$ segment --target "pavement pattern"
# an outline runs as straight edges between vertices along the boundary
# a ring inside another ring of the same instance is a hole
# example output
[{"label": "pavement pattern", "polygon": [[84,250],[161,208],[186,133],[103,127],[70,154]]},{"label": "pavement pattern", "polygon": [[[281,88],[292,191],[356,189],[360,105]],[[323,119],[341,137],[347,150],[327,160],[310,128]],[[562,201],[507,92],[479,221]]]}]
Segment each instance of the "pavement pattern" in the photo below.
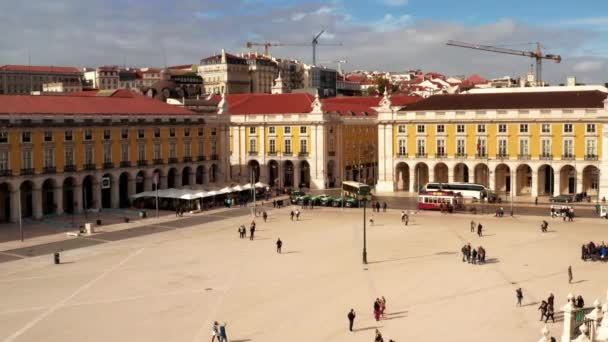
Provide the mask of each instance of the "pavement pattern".
[{"label": "pavement pattern", "polygon": [[[564,305],[568,293],[581,294],[589,304],[597,297],[604,302],[608,283],[607,263],[580,261],[580,246],[582,242],[608,240],[606,220],[582,218],[570,223],[545,217],[523,216],[495,218],[490,215],[442,214],[436,212],[412,213],[408,227],[400,223],[400,210],[367,214],[375,222],[367,224],[368,265],[361,264],[362,234],[362,210],[325,208],[303,211],[299,222],[289,221],[289,208],[269,210],[269,222],[256,218],[258,226],[255,240],[239,239],[237,229],[240,224],[248,226],[252,219],[247,209],[235,209],[70,240],[58,245],[42,245],[2,252],[0,258],[15,258],[0,264],[0,338],[4,341],[210,341],[212,320],[226,321],[229,341],[372,341],[377,327],[387,339],[398,341],[537,341],[540,337],[538,303],[551,292],[555,293],[557,310]],[[460,247],[467,241],[475,247],[483,245],[487,252],[487,265],[472,265],[461,261]],[[387,298],[386,318],[378,322],[373,319],[372,302],[381,295]],[[468,230],[471,218],[484,224],[484,237],[479,237]],[[558,313],[556,324],[549,323],[550,334],[560,340],[562,322]],[[351,307],[356,310],[355,332],[348,332],[347,314]],[[53,265],[49,252],[62,248],[62,265]],[[524,307],[516,307],[515,290],[518,286],[524,289]],[[540,219],[549,220],[549,233],[540,233]],[[279,236],[283,242],[283,253],[277,254],[275,243]],[[567,268],[571,264],[575,281],[568,285]]]}]

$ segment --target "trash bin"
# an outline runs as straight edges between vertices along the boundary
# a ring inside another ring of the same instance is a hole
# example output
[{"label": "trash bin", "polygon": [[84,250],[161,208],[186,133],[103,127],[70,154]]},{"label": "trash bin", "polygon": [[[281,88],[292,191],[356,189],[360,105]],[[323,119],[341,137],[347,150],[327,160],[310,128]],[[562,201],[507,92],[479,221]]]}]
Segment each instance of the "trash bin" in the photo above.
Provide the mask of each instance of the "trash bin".
[{"label": "trash bin", "polygon": [[97,218],[96,223],[99,227],[102,223],[103,222],[99,219],[98,220]]},{"label": "trash bin", "polygon": [[60,254],[57,252],[55,252],[54,255],[54,264],[60,264]]},{"label": "trash bin", "polygon": [[85,223],[85,230],[88,235],[92,234],[93,232],[94,234],[94,229],[91,223]]}]

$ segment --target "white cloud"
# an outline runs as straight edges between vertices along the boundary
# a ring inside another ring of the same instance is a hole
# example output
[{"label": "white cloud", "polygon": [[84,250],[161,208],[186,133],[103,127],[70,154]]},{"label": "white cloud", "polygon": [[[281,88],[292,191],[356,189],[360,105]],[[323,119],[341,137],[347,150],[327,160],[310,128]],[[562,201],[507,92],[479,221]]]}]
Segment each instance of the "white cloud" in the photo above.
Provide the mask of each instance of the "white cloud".
[{"label": "white cloud", "polygon": [[409,1],[407,0],[383,0],[383,3],[389,6],[403,6],[407,5]]},{"label": "white cloud", "polygon": [[300,12],[292,15],[291,18],[294,21],[299,21],[303,19],[307,14],[305,13]]},{"label": "white cloud", "polygon": [[389,31],[393,31],[403,27],[411,23],[412,17],[406,14],[396,17],[389,13],[388,13],[380,20],[374,23],[372,26],[376,31],[382,32]]},{"label": "white cloud", "polygon": [[599,71],[603,68],[605,63],[602,61],[596,60],[594,61],[588,60],[586,61],[582,61],[575,64],[574,63],[573,69],[574,71],[582,73],[593,72]]},{"label": "white cloud", "polygon": [[604,26],[608,25],[608,16],[602,16],[598,17],[593,17],[577,18],[569,20],[567,20],[563,23],[570,25],[579,25],[600,26]]}]

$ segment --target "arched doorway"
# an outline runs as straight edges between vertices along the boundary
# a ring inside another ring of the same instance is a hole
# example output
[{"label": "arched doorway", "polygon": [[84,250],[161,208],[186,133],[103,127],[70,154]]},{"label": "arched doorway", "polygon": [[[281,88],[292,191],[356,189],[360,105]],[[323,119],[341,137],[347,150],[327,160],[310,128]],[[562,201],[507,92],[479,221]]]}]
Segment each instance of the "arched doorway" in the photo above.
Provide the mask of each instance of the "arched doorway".
[{"label": "arched doorway", "polygon": [[136,182],[136,186],[135,193],[140,193],[145,191],[145,180],[146,176],[144,171],[142,170],[137,173],[135,181]]},{"label": "arched doorway", "polygon": [[203,184],[204,180],[205,168],[203,165],[199,165],[196,169],[195,180],[196,184]]},{"label": "arched doorway", "polygon": [[256,183],[260,181],[260,167],[259,163],[255,160],[250,160],[248,163],[248,175],[247,182],[249,182]]},{"label": "arched doorway", "polygon": [[75,204],[76,206],[75,197],[75,190],[76,182],[73,177],[69,177],[64,180],[62,188],[63,194],[63,207],[65,212],[69,214],[73,214],[75,210]]},{"label": "arched doorway", "polygon": [[210,182],[216,183],[215,182],[217,181],[217,177],[219,172],[219,168],[217,164],[212,164],[210,168],[209,174],[210,178]]},{"label": "arched doorway", "polygon": [[270,160],[268,164],[269,178],[269,184],[270,186],[274,186],[278,184],[278,180],[279,170],[278,162],[275,160]]},{"label": "arched doorway", "polygon": [[437,163],[434,168],[434,181],[437,182],[444,183],[448,183],[449,181],[448,172],[448,168],[446,164],[444,163]]},{"label": "arched doorway", "polygon": [[[485,164],[477,164],[474,169],[474,183],[483,185],[487,187],[489,187],[489,169],[487,165]],[[495,189],[490,189],[493,190]]]},{"label": "arched doorway", "polygon": [[429,182],[429,170],[428,166],[424,163],[419,163],[415,165],[414,170],[414,191],[419,192],[420,192],[425,185]]},{"label": "arched doorway", "polygon": [[190,184],[191,167],[184,167],[184,168],[182,171],[182,182],[181,186],[189,186]]},{"label": "arched doorway", "polygon": [[162,188],[161,185],[162,171],[159,169],[155,169],[152,173],[152,191],[156,191],[157,187],[160,189]]},{"label": "arched doorway", "polygon": [[51,215],[56,212],[55,195],[54,193],[55,189],[55,181],[52,179],[46,179],[42,185],[42,209],[43,215]]},{"label": "arched doorway", "polygon": [[459,163],[455,165],[454,170],[454,181],[457,182],[464,182],[468,183],[469,181],[469,170],[467,165],[463,163]]},{"label": "arched doorway", "polygon": [[495,191],[497,192],[510,193],[511,189],[511,178],[510,169],[508,165],[504,164],[498,164],[495,169]]},{"label": "arched doorway", "polygon": [[576,169],[571,165],[564,165],[560,170],[560,185],[559,194],[576,194],[576,174],[577,176]]},{"label": "arched doorway", "polygon": [[555,176],[554,170],[553,170],[552,166],[544,164],[539,167],[538,172],[538,195],[547,195],[551,196],[554,192]]},{"label": "arched doorway", "polygon": [[112,208],[112,189],[115,185],[114,180],[111,174],[104,174],[101,179],[101,185],[100,183],[101,193],[101,208]]},{"label": "arched doorway", "polygon": [[285,161],[284,166],[284,173],[283,182],[285,187],[293,187],[294,185],[294,167],[292,162],[290,161]]},{"label": "arched doorway", "polygon": [[93,176],[89,175],[83,179],[82,187],[83,209],[89,209],[93,208],[94,205],[93,200],[93,187],[94,181]]},{"label": "arched doorway", "polygon": [[23,218],[28,218],[33,216],[33,184],[31,181],[27,180],[20,185],[21,201],[21,214]]},{"label": "arched doorway", "polygon": [[300,164],[300,187],[306,188],[310,188],[310,167],[307,161],[301,161]]},{"label": "arched doorway", "polygon": [[327,183],[327,187],[332,188],[336,187],[335,168],[335,161],[333,160],[329,160],[327,164],[327,167],[326,171],[327,177],[326,179]]},{"label": "arched doorway", "polygon": [[404,162],[401,162],[396,165],[395,171],[396,181],[396,187],[397,191],[409,191],[410,187],[409,180],[409,175],[410,173],[408,164]]},{"label": "arched doorway", "polygon": [[596,166],[590,165],[584,168],[582,172],[583,192],[586,192],[588,196],[598,196],[600,171]]},{"label": "arched doorway", "polygon": [[532,185],[532,170],[530,166],[526,164],[522,164],[517,167],[516,172],[516,195],[520,196],[523,195],[531,195]]},{"label": "arched doorway", "polygon": [[120,174],[119,179],[119,207],[122,208],[126,208],[130,207],[129,190],[130,175],[126,172],[124,172]]},{"label": "arched doorway", "polygon": [[167,174],[167,188],[171,189],[176,187],[176,180],[177,170],[174,168],[170,168]]},{"label": "arched doorway", "polygon": [[11,221],[11,197],[10,199],[11,193],[11,188],[9,183],[3,182],[5,183],[0,183],[0,223],[6,223]]}]

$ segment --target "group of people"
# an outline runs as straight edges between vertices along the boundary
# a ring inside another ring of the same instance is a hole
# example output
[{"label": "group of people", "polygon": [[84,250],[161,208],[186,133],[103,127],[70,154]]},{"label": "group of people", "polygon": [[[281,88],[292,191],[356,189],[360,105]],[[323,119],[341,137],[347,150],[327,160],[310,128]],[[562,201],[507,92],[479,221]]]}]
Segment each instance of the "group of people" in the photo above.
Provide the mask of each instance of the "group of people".
[{"label": "group of people", "polygon": [[475,229],[477,229],[477,235],[480,237],[484,236],[483,235],[483,227],[481,223],[477,223],[477,225],[473,219],[470,223],[470,230],[471,232],[475,232]]},{"label": "group of people", "polygon": [[[376,329],[375,332],[375,337],[374,342],[384,342],[382,335],[378,329]],[[389,338],[389,342],[395,342],[394,340],[390,339]]]},{"label": "group of people", "polygon": [[[379,214],[381,206],[379,201],[373,201],[371,204],[371,206],[373,210],[373,212],[378,212]],[[383,212],[387,212],[386,211],[388,207],[386,202],[383,202],[382,207]]]},{"label": "group of people", "polygon": [[574,219],[575,214],[574,212],[574,208],[567,206],[562,206],[558,208],[555,206],[551,206],[551,217],[553,218],[562,216],[563,220],[563,221],[567,221],[572,222]]},{"label": "group of people", "polygon": [[503,217],[504,215],[504,208],[502,207],[498,207],[500,208],[497,208],[495,213],[495,217]]},{"label": "group of people", "polygon": [[608,248],[604,242],[597,245],[592,241],[587,244],[583,244],[581,248],[581,256],[583,261],[591,260],[592,261],[600,260],[601,261],[606,261],[608,258],[607,256],[608,252]]},{"label": "group of people", "polygon": [[407,226],[409,222],[409,215],[404,211],[402,211],[401,214],[401,222],[405,225]]},{"label": "group of people", "polygon": [[[250,240],[253,240],[254,238],[255,231],[256,227],[256,223],[255,220],[253,220],[250,225]],[[239,235],[240,238],[243,239],[246,237],[246,229],[245,225],[242,224],[238,229]]]},{"label": "group of people", "polygon": [[384,313],[386,308],[386,300],[384,296],[382,296],[380,300],[380,298],[376,298],[374,302],[373,309],[374,316],[376,321],[378,321],[382,318],[384,317]]},{"label": "group of people", "polygon": [[[554,305],[554,296],[551,292],[547,300],[542,300],[542,301],[538,309],[541,313],[541,317],[540,319],[542,322],[543,318],[545,318],[545,322],[546,324],[550,318],[554,324],[555,320],[554,315],[555,314]],[[582,301],[582,296],[581,299]]]},{"label": "group of people", "polygon": [[300,215],[300,211],[297,209],[294,210],[296,211],[292,210],[291,209],[290,216],[292,222],[294,219],[294,215],[296,219],[298,222]]},{"label": "group of people", "polygon": [[454,208],[453,207],[450,203],[443,203],[441,204],[440,205],[440,213],[452,213]]},{"label": "group of people", "polygon": [[217,342],[227,342],[226,324],[225,322],[220,325],[216,320],[212,326],[212,341],[210,342],[214,342],[217,337]]},{"label": "group of people", "polygon": [[467,262],[473,264],[484,264],[486,259],[486,252],[484,248],[480,246],[476,249],[471,247],[470,243],[466,243],[461,249],[462,255],[462,262]]}]

